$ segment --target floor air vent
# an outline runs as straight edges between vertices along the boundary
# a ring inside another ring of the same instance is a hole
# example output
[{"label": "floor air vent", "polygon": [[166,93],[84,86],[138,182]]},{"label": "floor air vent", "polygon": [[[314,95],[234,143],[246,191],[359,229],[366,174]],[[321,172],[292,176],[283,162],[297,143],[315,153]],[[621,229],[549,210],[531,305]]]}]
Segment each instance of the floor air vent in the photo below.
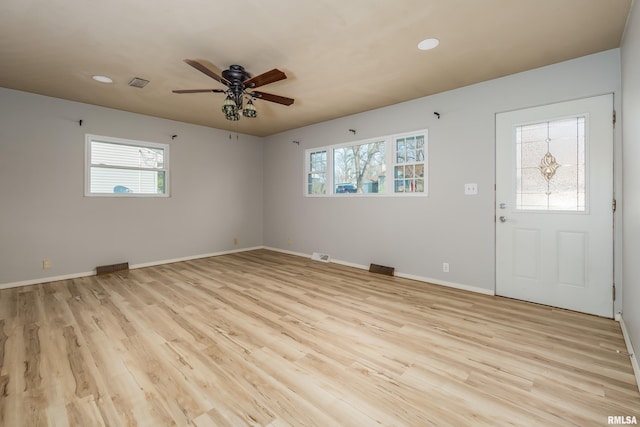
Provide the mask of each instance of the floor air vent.
[{"label": "floor air vent", "polygon": [[382,274],[390,276],[394,276],[394,267],[382,266],[383,265],[374,264],[370,264],[369,272],[370,270],[370,272]]},{"label": "floor air vent", "polygon": [[129,269],[129,265],[127,261],[126,263],[122,263],[109,265],[101,266],[96,267],[96,275],[101,275],[113,273],[118,272],[128,271]]},{"label": "floor air vent", "polygon": [[314,260],[324,262],[330,262],[330,256],[327,254],[320,253],[316,252],[315,251],[312,255],[311,259]]}]

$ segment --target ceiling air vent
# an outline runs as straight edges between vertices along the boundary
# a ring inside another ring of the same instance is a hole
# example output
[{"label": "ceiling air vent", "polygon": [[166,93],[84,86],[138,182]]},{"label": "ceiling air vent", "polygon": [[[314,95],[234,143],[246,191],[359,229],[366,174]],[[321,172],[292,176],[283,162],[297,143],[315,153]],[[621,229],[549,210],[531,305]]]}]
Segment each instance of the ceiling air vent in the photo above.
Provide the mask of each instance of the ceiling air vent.
[{"label": "ceiling air vent", "polygon": [[143,88],[150,82],[147,80],[143,79],[136,77],[135,76],[128,84],[129,86],[139,88]]}]

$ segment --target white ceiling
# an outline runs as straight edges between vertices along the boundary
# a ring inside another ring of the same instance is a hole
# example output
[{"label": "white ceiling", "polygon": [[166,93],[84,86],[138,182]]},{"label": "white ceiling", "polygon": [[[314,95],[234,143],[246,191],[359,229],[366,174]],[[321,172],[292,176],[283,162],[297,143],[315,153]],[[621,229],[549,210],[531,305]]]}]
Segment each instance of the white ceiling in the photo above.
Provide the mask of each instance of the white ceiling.
[{"label": "white ceiling", "polygon": [[[632,0],[248,0],[231,2],[215,0],[1,0],[0,5],[0,87],[9,88],[254,135],[263,136],[428,95],[613,48],[619,47]],[[185,58],[209,60],[223,70],[233,63],[242,65],[255,76],[276,67],[286,73],[289,78],[263,87],[259,90],[296,99],[291,107],[257,100],[258,118],[228,122],[220,110],[224,94],[172,94],[171,89],[225,88],[219,83],[182,62]],[[430,51],[418,51],[417,43],[428,36],[440,39],[440,47]],[[144,89],[129,87],[127,83],[136,76],[151,81]],[[115,82],[109,86],[90,79],[97,74],[110,76]]]}]

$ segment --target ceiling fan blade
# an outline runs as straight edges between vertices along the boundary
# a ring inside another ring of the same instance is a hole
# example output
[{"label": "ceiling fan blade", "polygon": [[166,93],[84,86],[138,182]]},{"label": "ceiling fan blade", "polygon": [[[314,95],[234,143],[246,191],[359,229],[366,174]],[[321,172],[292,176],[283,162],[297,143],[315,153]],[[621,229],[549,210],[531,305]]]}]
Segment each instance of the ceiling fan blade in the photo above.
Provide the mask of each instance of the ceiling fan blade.
[{"label": "ceiling fan blade", "polygon": [[249,88],[253,88],[258,87],[275,82],[281,80],[288,78],[283,71],[276,69],[271,70],[257,76],[252,77],[244,82],[245,87]]},{"label": "ceiling fan blade", "polygon": [[255,91],[250,94],[256,98],[277,103],[288,106],[294,103],[294,99],[277,95],[267,93],[258,91]]},{"label": "ceiling fan blade", "polygon": [[209,92],[220,93],[224,93],[225,91],[226,90],[218,89],[191,89],[187,90],[172,90],[173,93],[183,94],[188,93],[202,93]]},{"label": "ceiling fan blade", "polygon": [[191,60],[193,59],[184,59],[184,62],[212,78],[217,81],[227,85],[229,84],[228,80],[227,80],[221,76],[221,72],[218,67],[206,60],[200,59]]}]

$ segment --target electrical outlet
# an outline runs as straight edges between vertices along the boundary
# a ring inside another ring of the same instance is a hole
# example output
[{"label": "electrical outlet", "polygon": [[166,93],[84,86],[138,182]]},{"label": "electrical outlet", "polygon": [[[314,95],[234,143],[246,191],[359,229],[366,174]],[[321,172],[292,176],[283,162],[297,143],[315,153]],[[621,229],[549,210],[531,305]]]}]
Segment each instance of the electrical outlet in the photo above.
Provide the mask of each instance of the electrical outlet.
[{"label": "electrical outlet", "polygon": [[233,240],[233,244],[236,245],[238,244],[238,238],[234,238]]},{"label": "electrical outlet", "polygon": [[44,259],[42,263],[42,268],[45,269],[50,269],[52,266],[52,261],[49,259]]},{"label": "electrical outlet", "polygon": [[464,194],[467,195],[477,195],[478,193],[478,187],[477,183],[467,183],[466,185],[465,183]]},{"label": "electrical outlet", "polygon": [[443,272],[448,273],[450,271],[449,268],[449,264],[448,262],[444,262],[442,266]]},{"label": "electrical outlet", "polygon": [[292,242],[291,238],[288,238],[287,243],[289,246],[293,243]]}]

